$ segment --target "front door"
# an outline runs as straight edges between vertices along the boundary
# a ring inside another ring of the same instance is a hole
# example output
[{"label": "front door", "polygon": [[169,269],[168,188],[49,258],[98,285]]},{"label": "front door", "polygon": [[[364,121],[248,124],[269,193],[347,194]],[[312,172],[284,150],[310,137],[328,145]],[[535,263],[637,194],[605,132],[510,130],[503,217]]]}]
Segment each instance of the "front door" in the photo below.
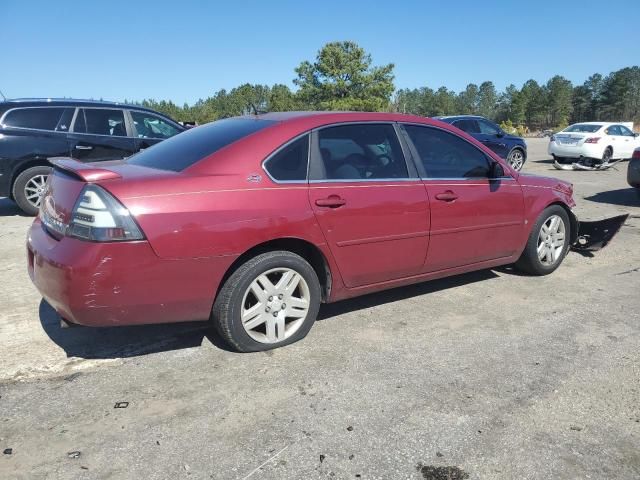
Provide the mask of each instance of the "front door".
[{"label": "front door", "polygon": [[72,157],[81,161],[90,162],[120,159],[125,158],[133,154],[135,150],[135,141],[129,134],[123,110],[102,108],[79,108],[76,114],[72,131],[69,135],[71,152]]},{"label": "front door", "polygon": [[427,253],[429,224],[428,203],[424,186],[415,175],[409,175],[404,155],[392,124],[348,124],[322,129],[314,133],[310,174],[309,197],[314,213],[337,264],[346,287],[356,287],[414,275],[421,271]]},{"label": "front door", "polygon": [[504,133],[494,124],[483,119],[478,119],[477,121],[480,133],[476,137],[483,143],[496,153],[503,158],[506,158],[509,152],[508,146],[504,140]]},{"label": "front door", "polygon": [[405,129],[415,149],[415,156],[420,159],[418,166],[429,196],[431,211],[431,225],[429,249],[424,268],[424,272],[433,272],[511,256],[522,246],[522,237],[524,226],[524,202],[521,187],[514,179],[508,176],[497,179],[489,179],[490,159],[478,148],[463,138],[438,128],[405,124]]}]

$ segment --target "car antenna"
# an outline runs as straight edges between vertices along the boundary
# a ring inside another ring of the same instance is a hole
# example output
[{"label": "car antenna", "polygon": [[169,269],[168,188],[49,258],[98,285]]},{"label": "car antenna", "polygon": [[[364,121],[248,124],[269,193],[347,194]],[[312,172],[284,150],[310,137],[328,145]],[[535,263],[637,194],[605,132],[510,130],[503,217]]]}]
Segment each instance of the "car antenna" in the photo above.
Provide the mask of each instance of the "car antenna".
[{"label": "car antenna", "polygon": [[4,100],[5,102],[7,99],[1,90],[0,89],[0,94]]}]

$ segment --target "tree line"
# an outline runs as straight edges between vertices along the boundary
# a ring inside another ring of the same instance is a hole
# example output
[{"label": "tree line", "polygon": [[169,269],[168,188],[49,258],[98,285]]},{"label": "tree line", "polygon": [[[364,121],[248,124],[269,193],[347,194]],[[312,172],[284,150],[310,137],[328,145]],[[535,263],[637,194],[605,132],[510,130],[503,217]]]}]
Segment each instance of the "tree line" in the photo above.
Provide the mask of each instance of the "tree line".
[{"label": "tree line", "polygon": [[542,85],[532,79],[527,81],[519,88],[512,84],[499,93],[492,81],[485,81],[479,85],[471,83],[460,93],[443,86],[435,90],[428,87],[396,90],[394,84],[394,64],[375,66],[369,53],[352,41],[327,43],[318,53],[314,61],[304,61],[295,69],[294,90],[283,84],[277,84],[272,86],[247,83],[228,91],[223,89],[190,105],[179,106],[170,101],[147,99],[138,103],[166,114],[179,121],[194,121],[200,124],[222,118],[253,113],[298,110],[329,110],[388,111],[430,116],[473,114],[481,115],[496,121],[525,126],[531,130],[562,127],[570,123],[585,121],[640,121],[640,66],[622,68],[605,76],[598,73],[592,75],[581,85],[575,85],[563,76],[555,75]]}]

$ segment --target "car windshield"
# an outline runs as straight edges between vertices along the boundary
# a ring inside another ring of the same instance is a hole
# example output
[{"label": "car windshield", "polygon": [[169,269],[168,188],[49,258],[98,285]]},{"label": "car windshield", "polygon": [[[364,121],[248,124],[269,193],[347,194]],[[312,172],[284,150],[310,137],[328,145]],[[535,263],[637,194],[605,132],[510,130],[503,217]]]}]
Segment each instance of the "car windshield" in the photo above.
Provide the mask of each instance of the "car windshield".
[{"label": "car windshield", "polygon": [[236,141],[271,125],[277,122],[250,118],[231,118],[217,121],[188,130],[173,137],[163,141],[129,158],[128,163],[162,170],[181,171],[189,167],[205,157]]},{"label": "car windshield", "polygon": [[576,124],[570,126],[563,131],[565,132],[588,133],[593,133],[599,130],[603,126],[598,124]]}]

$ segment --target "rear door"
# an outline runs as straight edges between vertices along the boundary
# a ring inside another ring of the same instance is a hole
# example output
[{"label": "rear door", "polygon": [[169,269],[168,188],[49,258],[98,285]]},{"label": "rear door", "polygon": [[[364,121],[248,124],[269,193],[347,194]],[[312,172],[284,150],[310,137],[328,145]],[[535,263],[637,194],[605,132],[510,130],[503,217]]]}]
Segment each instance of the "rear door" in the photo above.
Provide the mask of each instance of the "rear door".
[{"label": "rear door", "polygon": [[520,185],[510,176],[498,179],[489,179],[490,160],[480,149],[461,137],[439,128],[419,125],[404,125],[410,143],[429,196],[431,212],[431,225],[429,249],[424,268],[425,272],[438,271],[511,256],[523,246],[521,242],[524,226],[524,200]]},{"label": "rear door", "polygon": [[104,108],[95,108],[78,108],[74,120],[72,131],[69,135],[71,146],[71,156],[78,160],[88,162],[112,160],[125,158],[135,153],[135,141],[132,137],[130,126],[125,120],[125,114],[122,109]]},{"label": "rear door", "polygon": [[414,275],[420,272],[425,259],[428,245],[429,215],[426,192],[413,167],[408,166],[393,123],[351,123],[320,129],[312,134],[309,194],[310,203],[347,287],[351,288]]},{"label": "rear door", "polygon": [[131,119],[131,125],[135,142],[136,150],[142,150],[171,137],[176,135],[184,130],[182,127],[159,116],[148,112],[135,110],[129,110],[128,113]]}]

